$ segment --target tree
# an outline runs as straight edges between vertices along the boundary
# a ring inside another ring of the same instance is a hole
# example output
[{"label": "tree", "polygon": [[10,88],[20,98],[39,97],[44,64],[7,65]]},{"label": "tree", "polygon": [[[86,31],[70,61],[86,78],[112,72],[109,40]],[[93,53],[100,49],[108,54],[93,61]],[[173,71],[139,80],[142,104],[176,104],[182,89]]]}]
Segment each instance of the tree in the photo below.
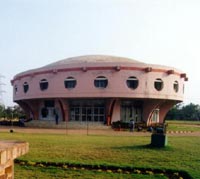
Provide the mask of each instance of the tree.
[{"label": "tree", "polygon": [[9,118],[7,119],[16,118],[20,118],[21,116],[25,116],[25,114],[21,107],[18,105],[16,105],[12,107],[10,106],[6,107],[2,105],[0,105],[0,118]]},{"label": "tree", "polygon": [[185,106],[183,106],[182,110],[183,116],[185,120],[200,120],[200,106],[198,105],[196,105],[192,103],[189,104]]},{"label": "tree", "polygon": [[167,114],[165,118],[167,120],[181,120],[182,116],[182,110],[181,112],[182,106],[184,104],[180,103],[176,105],[171,108]]},{"label": "tree", "polygon": [[185,105],[179,104],[174,106],[167,114],[165,119],[168,120],[200,120],[200,106],[197,104],[189,103],[191,104]]},{"label": "tree", "polygon": [[0,105],[0,118],[4,118],[5,116],[5,106],[4,105]]},{"label": "tree", "polygon": [[23,110],[19,105],[15,105],[13,108],[13,117],[15,118],[19,118],[23,116],[25,116],[25,114]]}]

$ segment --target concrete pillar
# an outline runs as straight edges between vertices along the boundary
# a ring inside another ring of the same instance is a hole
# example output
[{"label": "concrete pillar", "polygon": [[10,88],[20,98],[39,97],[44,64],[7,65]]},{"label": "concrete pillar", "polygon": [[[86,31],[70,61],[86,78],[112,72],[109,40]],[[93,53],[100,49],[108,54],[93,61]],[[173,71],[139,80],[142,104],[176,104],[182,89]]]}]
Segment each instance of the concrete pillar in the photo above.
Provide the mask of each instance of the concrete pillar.
[{"label": "concrete pillar", "polygon": [[118,99],[116,99],[116,100],[113,107],[113,113],[111,119],[111,123],[116,121],[120,121],[121,117],[121,108],[120,110],[121,106],[121,101]]},{"label": "concrete pillar", "polygon": [[69,119],[69,104],[67,100],[61,99],[60,98],[59,102],[62,109],[63,121],[67,121],[68,123]]},{"label": "concrete pillar", "polygon": [[0,178],[5,179],[14,179],[14,159],[16,159],[18,157],[27,153],[29,149],[29,144],[25,142],[13,141],[7,141],[4,140],[0,141]]},{"label": "concrete pillar", "polygon": [[178,103],[178,101],[166,101],[161,105],[160,106],[160,111],[159,115],[160,123],[163,123],[164,121],[164,119],[167,113],[174,105]]}]

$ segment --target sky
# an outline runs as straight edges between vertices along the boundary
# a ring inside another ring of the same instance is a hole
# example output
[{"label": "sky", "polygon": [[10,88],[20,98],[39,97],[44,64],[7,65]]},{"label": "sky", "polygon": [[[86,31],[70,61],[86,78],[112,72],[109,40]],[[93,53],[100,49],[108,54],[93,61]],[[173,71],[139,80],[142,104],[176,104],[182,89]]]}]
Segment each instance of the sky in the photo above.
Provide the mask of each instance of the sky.
[{"label": "sky", "polygon": [[1,24],[0,29],[0,88],[1,100],[7,106],[13,106],[12,87],[10,82],[16,74],[31,69],[37,68],[65,58],[84,55],[111,55],[131,58],[146,63],[164,65],[174,67],[181,70],[186,73],[189,79],[185,86],[185,95],[184,104],[191,103],[200,104],[200,79],[198,76],[200,65],[200,0],[96,0],[0,0],[0,20]]}]

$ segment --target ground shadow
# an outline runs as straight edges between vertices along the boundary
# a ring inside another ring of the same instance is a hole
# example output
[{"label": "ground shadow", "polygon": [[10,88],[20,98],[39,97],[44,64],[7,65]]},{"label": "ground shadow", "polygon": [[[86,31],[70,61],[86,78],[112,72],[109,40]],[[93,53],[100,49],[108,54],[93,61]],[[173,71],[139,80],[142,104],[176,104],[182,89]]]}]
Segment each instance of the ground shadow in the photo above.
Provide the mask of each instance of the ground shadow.
[{"label": "ground shadow", "polygon": [[169,146],[161,147],[156,147],[150,144],[145,144],[147,145],[138,145],[124,146],[116,147],[112,147],[112,149],[127,150],[139,150],[143,149],[150,150],[157,150],[172,151],[173,149],[173,147],[168,145]]}]

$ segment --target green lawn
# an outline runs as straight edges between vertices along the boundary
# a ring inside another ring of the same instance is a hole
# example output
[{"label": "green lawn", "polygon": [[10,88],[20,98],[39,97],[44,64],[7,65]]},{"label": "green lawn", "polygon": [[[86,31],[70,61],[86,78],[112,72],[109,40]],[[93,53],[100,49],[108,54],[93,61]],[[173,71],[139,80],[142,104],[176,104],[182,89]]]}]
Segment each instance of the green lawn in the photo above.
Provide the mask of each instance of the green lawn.
[{"label": "green lawn", "polygon": [[167,130],[170,131],[189,131],[196,132],[196,131],[200,132],[200,121],[182,121],[173,120],[169,121],[166,121],[167,125],[168,123]]},{"label": "green lawn", "polygon": [[[188,172],[194,179],[199,178],[200,174],[200,154],[199,150],[200,146],[200,141],[199,137],[189,136],[168,136],[169,145],[163,149],[149,148],[150,140],[151,140],[149,136],[99,136],[91,135],[87,136],[75,135],[49,134],[30,134],[2,132],[0,134],[0,139],[11,139],[27,141],[30,145],[29,153],[20,158],[20,160],[25,160],[31,162],[58,162],[79,164],[102,165],[106,166],[127,167],[149,168],[165,170],[169,169],[174,170],[179,170]],[[57,178],[129,178],[166,179],[166,177],[161,174],[155,175],[149,175],[125,173],[116,173],[109,171],[94,171],[83,169],[64,169],[53,167],[40,167],[21,165],[16,164],[15,173],[16,178],[46,178],[50,179]]]}]

